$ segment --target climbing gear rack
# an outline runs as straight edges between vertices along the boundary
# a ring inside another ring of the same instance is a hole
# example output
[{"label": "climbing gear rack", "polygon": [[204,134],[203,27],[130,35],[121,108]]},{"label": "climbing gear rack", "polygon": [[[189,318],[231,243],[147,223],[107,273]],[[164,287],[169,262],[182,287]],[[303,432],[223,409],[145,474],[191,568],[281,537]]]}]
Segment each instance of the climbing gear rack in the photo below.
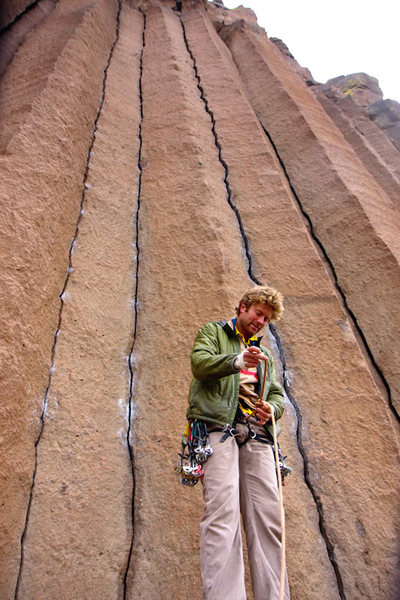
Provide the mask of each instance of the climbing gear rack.
[{"label": "climbing gear rack", "polygon": [[285,460],[288,456],[282,456],[281,447],[278,441],[277,446],[277,451],[279,464],[279,468],[281,476],[282,485],[285,485],[284,478],[291,473],[292,473],[292,468],[286,464]]},{"label": "climbing gear rack", "polygon": [[176,467],[175,471],[180,474],[182,485],[190,486],[194,486],[204,474],[202,466],[208,459],[212,455],[213,451],[211,447],[206,423],[196,419],[187,424],[185,431],[181,439],[182,450],[180,454],[180,464]]}]

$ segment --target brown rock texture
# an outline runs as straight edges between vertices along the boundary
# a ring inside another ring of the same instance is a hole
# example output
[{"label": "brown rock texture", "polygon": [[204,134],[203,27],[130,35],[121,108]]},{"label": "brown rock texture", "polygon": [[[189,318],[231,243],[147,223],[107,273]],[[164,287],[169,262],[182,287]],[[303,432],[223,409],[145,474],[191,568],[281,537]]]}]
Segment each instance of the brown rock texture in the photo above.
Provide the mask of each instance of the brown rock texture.
[{"label": "brown rock texture", "polygon": [[336,96],[340,98],[345,97],[350,97],[360,106],[366,107],[381,99],[383,95],[377,79],[364,73],[355,73],[345,76],[341,76],[328,80],[325,85],[320,86],[324,89],[328,90]]},{"label": "brown rock texture", "polygon": [[[398,298],[400,279],[399,263],[400,255],[399,237],[400,219],[398,209],[366,169],[338,129],[332,126],[332,122],[305,84],[272,43],[259,31],[249,27],[243,20],[221,30],[220,34],[228,44],[247,88],[252,105],[259,119],[276,148],[292,187],[304,212],[311,221],[314,234],[322,246],[334,270],[336,278],[347,304],[362,331],[374,360],[385,378],[391,394],[391,401],[398,412],[400,405],[400,374],[398,368],[400,356]],[[380,297],[384,288],[385,309]],[[289,127],[295,120],[297,125],[294,131]],[[267,85],[269,94],[262,93]]]},{"label": "brown rock texture", "polygon": [[380,99],[367,107],[367,113],[372,120],[385,132],[395,147],[400,151],[400,104],[393,100],[388,99],[384,100]]},{"label": "brown rock texture", "polygon": [[[376,79],[362,73],[345,76],[329,80],[324,85],[318,84],[312,89],[321,96],[326,95],[342,108],[353,121],[354,128],[358,131],[363,116],[367,116],[385,135],[391,146],[400,151],[400,104],[394,100],[384,99]],[[398,153],[392,149],[392,154],[397,155],[397,169],[399,164]],[[360,130],[364,134],[362,125]]]},{"label": "brown rock texture", "polygon": [[351,144],[364,165],[396,206],[400,208],[400,160],[399,153],[388,138],[376,124],[368,117],[364,108],[356,104],[351,97],[335,98],[325,92],[322,88],[316,86],[312,88],[318,100],[343,134],[347,141]]},{"label": "brown rock texture", "polygon": [[23,14],[28,11],[32,5],[37,3],[30,0],[3,0],[0,7],[0,30],[9,26]]},{"label": "brown rock texture", "polygon": [[15,53],[26,37],[34,28],[38,26],[43,19],[55,8],[56,0],[41,0],[32,6],[32,8],[23,13],[7,28],[3,32],[0,36],[0,77],[4,74]]},{"label": "brown rock texture", "polygon": [[[58,4],[56,9],[31,34],[16,54],[1,82],[2,123],[0,164],[3,196],[2,204],[3,226],[1,244],[3,272],[1,293],[2,325],[1,363],[2,367],[2,455],[2,507],[4,514],[0,527],[3,572],[1,578],[1,596],[7,598],[13,596],[21,561],[21,537],[25,531],[28,505],[35,471],[35,452],[43,423],[43,412],[46,407],[57,331],[60,327],[60,295],[63,291],[69,267],[69,255],[81,209],[83,186],[95,121],[102,95],[103,77],[115,31],[117,5],[99,1],[93,8],[81,3],[77,14],[77,3],[67,0]],[[37,73],[33,68],[26,95],[21,95],[21,82],[26,80],[27,64],[35,59],[39,64]],[[43,47],[61,51],[49,61],[38,51]],[[97,40],[97,44],[88,45],[88,34]],[[60,30],[64,33],[61,41]]]},{"label": "brown rock texture", "polygon": [[399,322],[399,206],[395,201],[399,183],[395,159],[372,120],[362,135],[353,125],[361,114],[304,84],[305,73],[257,25],[254,13],[243,8],[230,10],[195,0],[186,1],[178,12],[173,1],[41,0],[2,34],[7,56],[0,84],[2,215],[0,242],[3,270],[1,289],[1,417],[0,597],[5,600],[201,599],[198,528],[202,510],[201,487],[183,488],[174,472],[185,420],[187,390],[190,380],[189,354],[196,330],[206,321],[231,317],[242,291],[256,282],[273,284],[285,294],[284,320],[265,332],[287,395],[281,443],[294,470],[285,487],[288,574],[293,600],[396,600],[398,589],[398,466]]},{"label": "brown rock texture", "polygon": [[348,142],[354,147],[358,156],[395,204],[399,202],[399,195],[397,187],[392,184],[393,177],[399,180],[400,164],[399,154],[400,148],[400,104],[393,100],[383,100],[383,94],[379,86],[377,79],[363,73],[357,73],[328,80],[325,84],[321,84],[314,80],[311,73],[308,69],[301,67],[282,40],[275,38],[270,38],[285,58],[315,94],[321,104],[343,134]]}]

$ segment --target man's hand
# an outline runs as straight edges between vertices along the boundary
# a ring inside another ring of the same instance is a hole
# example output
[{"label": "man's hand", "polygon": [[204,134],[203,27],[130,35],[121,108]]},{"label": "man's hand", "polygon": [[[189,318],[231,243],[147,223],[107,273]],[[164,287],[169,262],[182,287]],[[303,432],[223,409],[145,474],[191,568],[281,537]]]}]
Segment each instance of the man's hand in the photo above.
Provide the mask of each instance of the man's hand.
[{"label": "man's hand", "polygon": [[268,403],[258,400],[256,403],[256,409],[255,413],[257,418],[261,425],[263,425],[272,418],[272,411],[274,411],[274,407]]},{"label": "man's hand", "polygon": [[235,366],[239,369],[256,367],[261,361],[268,362],[268,357],[262,353],[258,347],[254,346],[250,346],[243,351],[235,360]]}]

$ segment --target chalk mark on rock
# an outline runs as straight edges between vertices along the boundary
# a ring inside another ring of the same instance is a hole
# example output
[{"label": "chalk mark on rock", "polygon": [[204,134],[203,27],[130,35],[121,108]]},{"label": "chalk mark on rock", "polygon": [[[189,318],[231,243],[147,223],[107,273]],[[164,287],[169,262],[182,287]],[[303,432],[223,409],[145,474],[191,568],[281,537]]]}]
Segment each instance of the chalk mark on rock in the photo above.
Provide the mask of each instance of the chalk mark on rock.
[{"label": "chalk mark on rock", "polygon": [[29,525],[29,521],[38,467],[38,447],[44,431],[46,413],[53,375],[55,371],[55,360],[57,341],[61,330],[63,310],[66,297],[66,291],[73,268],[72,254],[78,237],[79,229],[82,218],[84,212],[83,208],[86,200],[87,182],[90,169],[90,159],[95,140],[96,134],[98,130],[98,123],[104,103],[108,70],[111,62],[114,50],[119,38],[119,25],[121,6],[121,0],[118,0],[118,6],[116,16],[116,33],[104,68],[103,75],[102,88],[99,105],[94,122],[91,139],[87,153],[86,166],[82,184],[82,191],[78,217],[76,222],[75,231],[68,252],[68,263],[67,274],[61,291],[59,295],[60,300],[60,304],[57,327],[55,332],[51,350],[49,376],[47,385],[44,396],[39,430],[38,435],[34,444],[34,467],[30,492],[28,502],[26,516],[20,544],[20,564],[15,589],[14,598],[17,600],[19,591],[24,561],[24,543]]},{"label": "chalk mark on rock", "polygon": [[133,397],[134,375],[133,358],[136,339],[138,319],[138,300],[139,278],[140,247],[139,240],[139,218],[141,202],[142,174],[143,170],[142,163],[142,139],[143,105],[142,78],[143,74],[143,57],[145,45],[146,23],[146,15],[143,10],[139,9],[143,16],[142,48],[140,53],[139,70],[138,92],[140,104],[140,119],[138,129],[139,148],[137,165],[138,169],[138,180],[137,203],[135,219],[135,241],[134,245],[136,250],[136,267],[135,280],[136,278],[134,301],[134,318],[132,344],[130,350],[128,358],[129,376],[128,421],[126,436],[126,440],[131,463],[132,477],[132,498],[131,513],[132,533],[130,546],[125,571],[123,577],[123,599],[127,600],[127,580],[131,562],[134,542],[134,525],[135,491],[136,487],[135,474],[134,452],[131,440],[133,409]]}]

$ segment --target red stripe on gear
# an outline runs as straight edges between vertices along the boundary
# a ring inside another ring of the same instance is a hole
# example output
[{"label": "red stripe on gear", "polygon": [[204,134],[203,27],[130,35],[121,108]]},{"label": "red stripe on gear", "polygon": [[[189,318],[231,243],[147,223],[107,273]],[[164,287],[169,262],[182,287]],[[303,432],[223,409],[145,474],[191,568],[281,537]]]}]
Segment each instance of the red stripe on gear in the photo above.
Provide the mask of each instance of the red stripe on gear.
[{"label": "red stripe on gear", "polygon": [[259,380],[258,374],[254,372],[246,370],[247,369],[242,369],[240,372],[247,375],[254,377],[257,380]]}]

